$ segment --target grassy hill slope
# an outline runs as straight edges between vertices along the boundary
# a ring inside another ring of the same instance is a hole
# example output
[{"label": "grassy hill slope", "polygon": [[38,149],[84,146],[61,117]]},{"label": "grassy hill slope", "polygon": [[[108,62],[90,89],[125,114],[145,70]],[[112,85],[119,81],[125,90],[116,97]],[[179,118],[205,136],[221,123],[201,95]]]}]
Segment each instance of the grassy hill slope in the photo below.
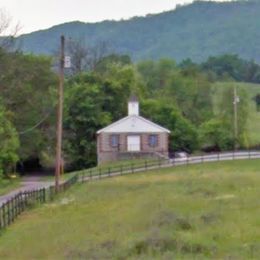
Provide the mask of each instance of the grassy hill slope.
[{"label": "grassy hill slope", "polygon": [[254,59],[260,62],[260,45],[258,44],[260,36],[260,21],[258,18],[260,11],[260,1],[235,1],[218,3],[201,1],[197,1],[192,4],[180,7],[175,10],[153,15],[149,15],[145,17],[136,17],[129,20],[115,21],[106,21],[98,23],[90,23],[74,22],[58,25],[46,30],[39,31],[19,37],[24,51],[40,54],[52,54],[54,50],[57,50],[59,38],[61,34],[87,42],[87,46],[94,45],[98,42],[105,42],[116,52],[130,54],[134,60],[147,59],[157,59],[163,57],[173,58],[179,61],[185,58],[190,58],[196,61],[200,61],[204,60],[211,55],[217,55],[225,53],[235,53],[246,59]]},{"label": "grassy hill slope", "polygon": [[249,145],[251,146],[255,146],[260,145],[260,112],[258,111],[257,110],[255,101],[253,99],[256,95],[260,93],[260,84],[242,83],[222,82],[218,82],[214,84],[213,89],[214,92],[213,97],[215,110],[216,114],[220,108],[221,110],[221,106],[219,104],[220,99],[221,99],[224,88],[230,87],[237,86],[238,89],[243,89],[247,92],[249,100],[249,112],[248,125]]},{"label": "grassy hill slope", "polygon": [[256,160],[214,163],[180,167],[108,179],[102,181],[76,185],[68,192],[54,202],[33,210],[24,214],[5,232],[0,237],[0,259],[171,259],[175,258],[180,259],[256,259],[260,252],[259,238],[260,230],[259,216],[260,212],[259,201],[259,194],[260,177],[259,173],[260,161]]}]

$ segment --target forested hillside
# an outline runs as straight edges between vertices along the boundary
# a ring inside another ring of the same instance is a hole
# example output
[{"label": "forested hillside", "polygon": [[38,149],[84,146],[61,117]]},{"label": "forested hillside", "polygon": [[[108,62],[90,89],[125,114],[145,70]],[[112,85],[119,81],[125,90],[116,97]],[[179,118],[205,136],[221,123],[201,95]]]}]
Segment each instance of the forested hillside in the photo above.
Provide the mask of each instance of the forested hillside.
[{"label": "forested hillside", "polygon": [[197,1],[192,4],[179,7],[175,10],[155,15],[149,15],[145,17],[135,17],[129,20],[121,21],[106,21],[92,24],[79,22],[73,22],[56,26],[46,30],[39,31],[26,35],[20,36],[18,39],[23,51],[38,54],[51,54],[57,49],[59,36],[63,34],[75,40],[79,40],[89,46],[93,46],[99,43],[105,43],[111,52],[127,54],[131,56],[133,60],[153,59],[157,59],[165,57],[174,59],[180,61],[186,58],[190,58],[195,61],[202,61],[207,59],[207,57],[228,53],[238,54],[243,58],[260,61],[260,47],[259,43],[260,35],[260,22],[259,18],[260,8],[260,1],[256,0],[249,0],[251,1],[213,2]]}]

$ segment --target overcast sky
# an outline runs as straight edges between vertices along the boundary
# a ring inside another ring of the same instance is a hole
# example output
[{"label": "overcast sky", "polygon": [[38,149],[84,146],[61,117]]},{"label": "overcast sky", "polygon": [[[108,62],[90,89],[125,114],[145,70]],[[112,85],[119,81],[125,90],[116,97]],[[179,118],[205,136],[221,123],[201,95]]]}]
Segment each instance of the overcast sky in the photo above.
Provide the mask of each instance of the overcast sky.
[{"label": "overcast sky", "polygon": [[190,3],[193,0],[0,0],[0,8],[5,10],[9,15],[13,17],[13,20],[21,25],[20,33],[26,33],[41,29],[45,29],[57,24],[77,20],[85,22],[95,22],[110,19],[118,20],[123,18],[126,19],[135,16],[145,15],[149,13],[158,13],[167,10],[175,9],[176,4]]}]

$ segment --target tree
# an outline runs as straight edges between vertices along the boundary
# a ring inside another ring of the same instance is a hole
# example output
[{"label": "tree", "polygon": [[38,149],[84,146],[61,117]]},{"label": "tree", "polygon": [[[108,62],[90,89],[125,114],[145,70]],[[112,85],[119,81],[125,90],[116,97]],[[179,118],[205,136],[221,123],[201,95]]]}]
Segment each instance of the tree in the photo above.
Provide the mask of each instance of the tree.
[{"label": "tree", "polygon": [[213,112],[212,98],[211,89],[211,85],[205,76],[200,74],[196,74],[192,76],[187,76],[182,74],[182,71],[178,71],[172,74],[165,89],[162,93],[158,94],[164,98],[165,102],[174,102],[179,108],[182,114],[194,124],[198,126],[203,122],[207,120],[212,116]]},{"label": "tree", "polygon": [[[97,43],[93,46],[87,45],[87,44],[84,38],[75,40],[76,39],[69,38],[66,42],[66,51],[70,57],[71,59],[71,69],[72,75],[75,75],[85,71],[91,71],[96,70],[97,65],[100,64],[105,57],[109,56],[110,50],[109,46],[106,42],[102,41]],[[57,52],[56,55],[57,57]]]},{"label": "tree", "polygon": [[192,152],[198,148],[198,137],[196,129],[189,120],[183,117],[176,107],[172,104],[156,100],[150,100],[146,100],[142,102],[142,109],[144,116],[161,125],[167,128],[171,131],[170,138],[170,150],[177,151],[181,151]]},{"label": "tree", "polygon": [[248,126],[249,108],[249,100],[247,92],[243,89],[237,88],[237,95],[239,98],[239,103],[237,103],[237,123],[238,133],[237,140],[235,140],[234,131],[234,89],[233,91],[234,85],[223,90],[222,97],[218,105],[221,109],[217,115],[223,123],[223,127],[226,127],[230,134],[233,138],[233,144],[234,146],[236,141],[241,147],[248,147],[249,143],[247,127]]},{"label": "tree", "polygon": [[13,25],[13,22],[11,17],[7,12],[2,9],[0,9],[0,48],[3,48],[7,50],[13,49],[11,48],[15,46],[15,38],[17,35],[20,29],[20,28],[19,24]]},{"label": "tree", "polygon": [[108,71],[111,65],[115,65],[123,67],[124,66],[133,64],[132,63],[131,58],[127,55],[111,54],[109,55],[104,57],[99,60],[96,65],[95,72],[100,73],[98,74],[106,73],[107,69]]},{"label": "tree", "polygon": [[1,100],[0,101],[0,174],[6,174],[10,173],[11,168],[14,167],[15,163],[17,162],[19,158],[18,156],[19,140],[18,135],[16,130],[11,122],[8,117],[8,113],[4,107],[3,106]]},{"label": "tree", "polygon": [[49,154],[50,159],[54,149],[53,144],[55,137],[55,92],[57,81],[57,76],[51,71],[51,60],[45,57],[28,55],[24,55],[18,52],[13,53],[0,50],[0,68],[1,72],[0,83],[0,91],[3,102],[7,110],[12,112],[13,116],[12,120],[15,127],[19,133],[21,145],[19,149],[19,153],[21,160],[25,160],[29,158],[38,158],[45,154],[45,159],[47,154]]},{"label": "tree", "polygon": [[83,39],[79,40],[77,40],[69,39],[66,44],[67,50],[69,55],[71,59],[71,69],[73,74],[76,74],[81,72],[87,69],[87,60],[89,53],[89,47],[88,49],[85,42]]},{"label": "tree", "polygon": [[213,118],[206,122],[201,125],[199,131],[199,137],[201,148],[205,150],[208,150],[213,151],[211,150],[218,151],[232,149],[233,147],[233,136],[229,129],[229,125],[226,125],[221,119],[217,118]]},{"label": "tree", "polygon": [[69,81],[65,93],[65,117],[64,121],[65,139],[65,143],[66,163],[74,169],[80,169],[95,165],[96,161],[96,131],[111,123],[111,116],[109,112],[103,110],[103,103],[104,97],[102,94],[100,84],[96,78],[88,74],[81,74]]},{"label": "tree", "polygon": [[165,88],[169,80],[171,75],[177,70],[176,64],[174,60],[166,59],[162,59],[156,62],[148,60],[149,61],[143,61],[138,63],[137,65],[137,69],[140,74],[143,81],[146,86],[147,92],[149,96],[150,97],[159,93],[157,92],[160,91]]}]

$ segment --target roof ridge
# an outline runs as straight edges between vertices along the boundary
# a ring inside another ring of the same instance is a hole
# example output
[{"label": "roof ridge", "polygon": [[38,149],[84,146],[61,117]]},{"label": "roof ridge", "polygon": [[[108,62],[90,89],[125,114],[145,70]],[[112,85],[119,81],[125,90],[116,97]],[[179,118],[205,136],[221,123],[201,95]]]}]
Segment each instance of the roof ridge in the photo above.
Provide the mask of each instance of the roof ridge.
[{"label": "roof ridge", "polygon": [[[98,134],[107,130],[112,127],[117,125],[131,118],[137,118],[145,122],[146,123],[151,125],[156,128],[161,130],[162,131],[170,133],[170,130],[167,129],[147,119],[139,115],[131,115],[127,116],[101,129],[97,131],[97,135]],[[124,132],[128,132],[126,131],[122,131],[122,133]],[[138,132],[138,131],[139,130],[135,131]],[[148,130],[147,132],[149,132]]]}]

